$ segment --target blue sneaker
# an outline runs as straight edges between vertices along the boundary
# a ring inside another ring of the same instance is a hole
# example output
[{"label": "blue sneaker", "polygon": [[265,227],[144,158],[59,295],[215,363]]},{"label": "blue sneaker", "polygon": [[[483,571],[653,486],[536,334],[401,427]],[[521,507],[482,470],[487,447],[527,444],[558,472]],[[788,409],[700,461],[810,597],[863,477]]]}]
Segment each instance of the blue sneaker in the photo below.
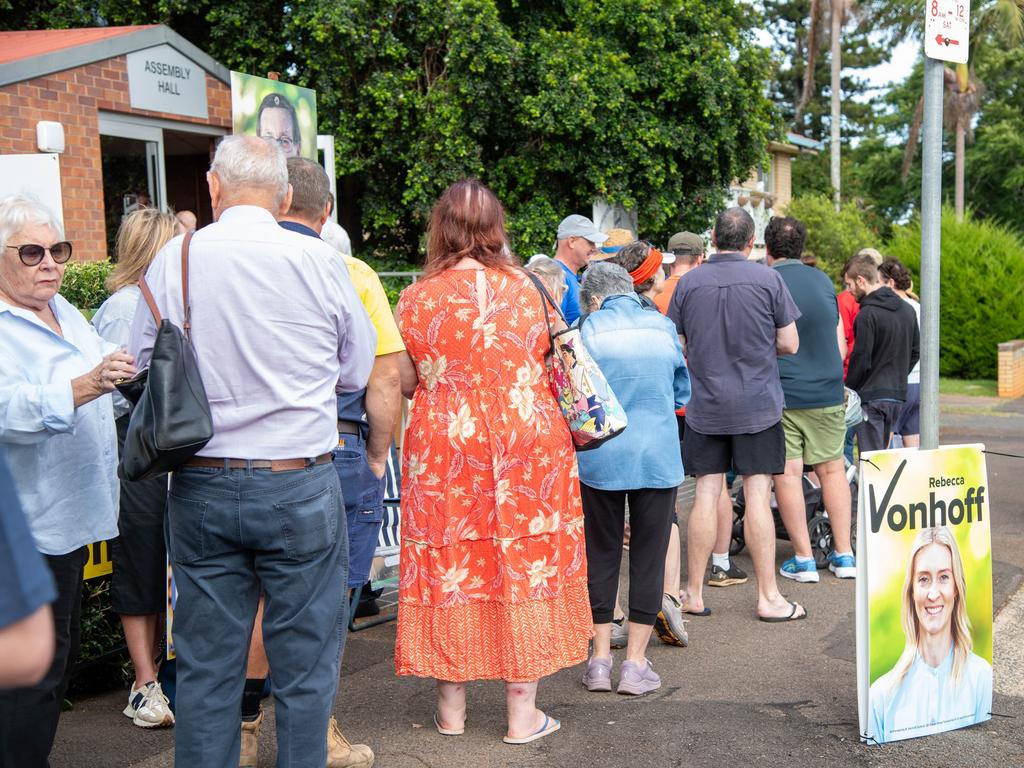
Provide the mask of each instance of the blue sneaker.
[{"label": "blue sneaker", "polygon": [[799,561],[795,556],[783,562],[779,572],[782,576],[803,583],[816,583],[820,580],[817,568],[813,559],[806,561]]},{"label": "blue sneaker", "polygon": [[829,570],[833,572],[837,578],[844,579],[852,579],[856,578],[856,567],[854,554],[844,554],[840,555],[834,552],[828,554]]}]

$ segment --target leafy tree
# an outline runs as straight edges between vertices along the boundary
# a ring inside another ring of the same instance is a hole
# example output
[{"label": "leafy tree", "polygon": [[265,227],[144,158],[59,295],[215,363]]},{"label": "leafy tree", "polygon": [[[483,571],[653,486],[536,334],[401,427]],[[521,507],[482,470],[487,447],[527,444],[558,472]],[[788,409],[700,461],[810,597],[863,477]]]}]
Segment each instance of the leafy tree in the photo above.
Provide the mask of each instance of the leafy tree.
[{"label": "leafy tree", "polygon": [[341,205],[354,211],[363,229],[351,232],[364,252],[413,256],[432,202],[450,182],[474,174],[495,190],[508,208],[514,251],[549,250],[559,218],[572,212],[588,212],[596,196],[637,212],[646,236],[662,240],[681,227],[705,229],[718,209],[731,182],[762,162],[766,141],[779,135],[774,109],[762,90],[771,68],[768,53],[752,42],[759,16],[740,0],[581,0],[521,3],[516,0],[309,0],[256,4],[239,0],[158,0],[151,6],[132,0],[43,0],[32,8],[20,7],[0,22],[9,28],[164,22],[229,67],[258,74],[277,69],[286,80],[318,90],[320,130],[336,135]]},{"label": "leafy tree", "polygon": [[993,48],[977,62],[979,79],[989,84],[976,130],[976,141],[966,150],[967,195],[974,215],[979,218],[994,218],[1024,235],[1024,171],[1024,91],[1019,84],[1024,81],[1024,46],[1007,49]]},{"label": "leafy tree", "polygon": [[862,248],[879,246],[880,240],[878,233],[867,223],[858,205],[846,205],[839,212],[835,211],[830,197],[824,194],[794,197],[787,209],[787,214],[801,221],[807,229],[806,251],[817,257],[819,267],[829,275],[836,284],[840,284],[840,273],[845,262]]},{"label": "leafy tree", "polygon": [[[941,228],[942,251],[941,272],[940,374],[960,378],[996,378],[997,344],[1008,340],[1024,338],[1024,304],[1019,297],[1019,286],[1024,283],[1024,243],[1009,229],[996,223],[975,221],[969,214],[959,223],[954,212],[948,205],[943,212]],[[915,221],[905,226],[897,227],[883,252],[900,258],[917,278],[919,274],[921,246],[920,222]]]}]

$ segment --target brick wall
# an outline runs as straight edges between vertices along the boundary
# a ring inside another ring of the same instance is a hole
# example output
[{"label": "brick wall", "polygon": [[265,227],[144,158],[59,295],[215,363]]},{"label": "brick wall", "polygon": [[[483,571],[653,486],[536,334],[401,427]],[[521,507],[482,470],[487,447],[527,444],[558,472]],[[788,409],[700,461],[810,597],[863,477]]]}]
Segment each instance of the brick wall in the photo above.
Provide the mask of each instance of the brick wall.
[{"label": "brick wall", "polygon": [[1024,340],[1009,341],[998,345],[998,393],[999,397],[1016,398],[1024,396]]},{"label": "brick wall", "polygon": [[63,123],[65,134],[65,151],[60,159],[62,196],[66,236],[74,242],[76,260],[101,260],[107,258],[98,110],[167,119],[180,122],[231,128],[231,99],[229,86],[206,74],[209,120],[130,108],[126,58],[121,56],[0,88],[0,154],[36,154],[36,123],[42,119]]}]

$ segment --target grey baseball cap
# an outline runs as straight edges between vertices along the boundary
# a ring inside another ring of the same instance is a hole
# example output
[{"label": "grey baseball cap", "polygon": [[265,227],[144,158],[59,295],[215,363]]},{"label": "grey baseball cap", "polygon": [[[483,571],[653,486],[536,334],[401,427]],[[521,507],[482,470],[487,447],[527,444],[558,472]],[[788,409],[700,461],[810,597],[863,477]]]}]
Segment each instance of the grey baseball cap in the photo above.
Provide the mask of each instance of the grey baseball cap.
[{"label": "grey baseball cap", "polygon": [[571,237],[581,237],[598,245],[603,243],[609,236],[598,229],[591,219],[581,215],[575,214],[569,216],[562,220],[558,227],[556,236],[559,241]]}]

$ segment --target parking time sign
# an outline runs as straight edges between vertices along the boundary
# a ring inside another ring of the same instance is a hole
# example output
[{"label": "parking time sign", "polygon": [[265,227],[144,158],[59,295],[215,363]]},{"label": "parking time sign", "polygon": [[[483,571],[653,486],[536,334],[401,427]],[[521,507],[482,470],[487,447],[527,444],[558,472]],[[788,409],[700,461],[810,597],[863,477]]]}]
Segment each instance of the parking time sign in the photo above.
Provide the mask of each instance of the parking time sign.
[{"label": "parking time sign", "polygon": [[968,48],[970,0],[925,0],[925,53],[929,58],[956,63],[966,63],[968,59]]}]

